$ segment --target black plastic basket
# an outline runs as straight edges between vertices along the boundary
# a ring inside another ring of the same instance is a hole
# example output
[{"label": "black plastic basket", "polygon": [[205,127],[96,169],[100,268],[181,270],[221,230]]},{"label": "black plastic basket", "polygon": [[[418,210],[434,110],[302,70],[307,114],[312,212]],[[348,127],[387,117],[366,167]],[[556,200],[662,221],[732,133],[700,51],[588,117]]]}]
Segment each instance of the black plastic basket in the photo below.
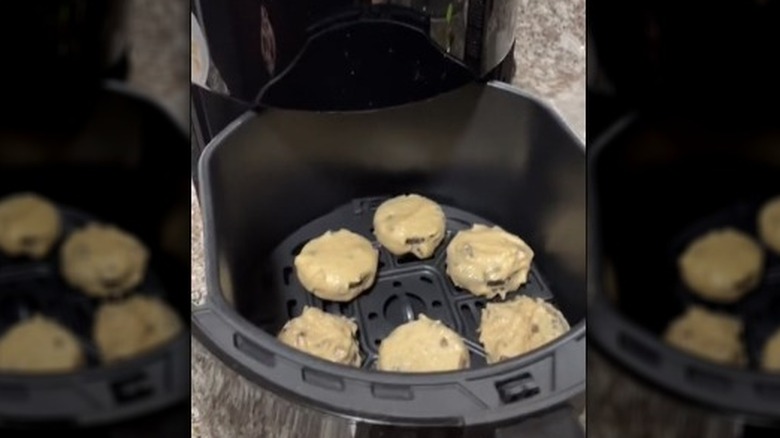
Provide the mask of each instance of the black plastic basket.
[{"label": "black plastic basket", "polygon": [[[583,432],[571,410],[582,408],[585,380],[585,199],[584,150],[576,138],[547,107],[509,87],[495,84],[469,86],[424,102],[378,111],[354,113],[316,113],[276,110],[245,114],[213,140],[199,161],[200,195],[204,221],[208,298],[193,314],[194,335],[211,353],[245,379],[242,392],[268,391],[305,409],[311,408],[328,416],[354,419],[359,431],[372,430],[370,437],[392,432],[404,436],[448,436],[452,433],[480,436],[580,436]],[[331,228],[348,228],[371,239],[372,210],[386,197],[404,193],[421,193],[441,203],[448,216],[448,236],[476,222],[497,224],[522,236],[537,252],[530,282],[518,291],[555,301],[573,329],[554,342],[513,360],[485,367],[475,331],[483,301],[455,288],[443,271],[445,241],[431,260],[419,261],[382,252],[377,284],[350,304],[324,302],[303,291],[292,270],[292,258],[307,240]],[[464,336],[475,364],[470,370],[416,375],[373,371],[371,365],[379,342],[393,328],[421,311],[440,320]],[[369,358],[362,370],[319,360],[280,343],[274,338],[282,324],[308,304],[329,312],[359,318],[361,351]],[[241,418],[238,411],[236,421],[268,427],[285,427],[281,418]]]}]

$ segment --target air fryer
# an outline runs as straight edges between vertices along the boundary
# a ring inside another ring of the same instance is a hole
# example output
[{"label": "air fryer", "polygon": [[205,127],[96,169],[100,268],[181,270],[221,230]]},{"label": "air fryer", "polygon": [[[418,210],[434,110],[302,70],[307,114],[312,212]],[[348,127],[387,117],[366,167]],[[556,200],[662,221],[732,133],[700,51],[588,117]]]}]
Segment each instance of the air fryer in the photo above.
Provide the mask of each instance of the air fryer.
[{"label": "air fryer", "polygon": [[[212,436],[276,436],[284,429],[301,436],[508,437],[513,436],[566,437],[584,434],[577,420],[584,403],[585,365],[585,159],[583,146],[554,113],[542,103],[508,86],[492,83],[469,85],[423,102],[369,112],[315,112],[273,109],[245,113],[210,143],[199,161],[200,197],[204,220],[207,296],[205,303],[194,309],[194,374],[200,387],[194,394],[201,412],[208,412]],[[307,240],[329,228],[344,226],[371,239],[371,217],[378,204],[387,197],[408,192],[420,193],[442,203],[448,218],[448,237],[475,222],[494,223],[524,237],[537,252],[531,282],[518,292],[540,297],[559,306],[572,328],[565,336],[524,356],[488,367],[475,335],[484,301],[455,289],[443,271],[445,241],[432,260],[416,261],[381,253],[380,277],[374,288],[349,305],[314,299],[297,285],[291,265],[297,249]],[[378,345],[391,329],[422,312],[440,319],[462,335],[470,347],[473,367],[465,371],[416,375],[378,372],[371,367]],[[356,318],[360,321],[362,355],[369,358],[359,370],[322,361],[278,343],[275,336],[283,323],[300,312],[305,304]]]},{"label": "air fryer", "polygon": [[[150,248],[151,262],[143,293],[158,295],[175,308],[188,328],[189,242],[187,235],[189,206],[188,166],[179,159],[188,146],[187,134],[163,109],[118,81],[127,75],[127,0],[65,0],[42,2],[8,2],[3,8],[0,44],[5,61],[0,74],[6,110],[0,122],[0,197],[19,192],[37,192],[53,201],[62,215],[65,233],[89,221],[110,222],[139,237]],[[134,359],[108,366],[97,363],[91,331],[96,303],[62,284],[57,265],[58,244],[48,258],[37,263],[21,258],[0,257],[0,331],[37,312],[60,322],[76,334],[87,354],[87,367],[77,372],[46,375],[0,372],[0,428],[2,435],[37,434],[72,430],[84,436],[188,436],[189,338],[188,329],[167,344]]]},{"label": "air fryer", "polygon": [[5,105],[12,110],[5,112],[3,123],[19,127],[23,124],[34,130],[36,117],[43,105],[59,115],[52,119],[52,126],[64,128],[72,125],[84,116],[80,106],[68,104],[74,100],[83,101],[93,98],[99,91],[100,80],[108,77],[121,80],[126,76],[128,68],[126,30],[128,4],[127,0],[108,0],[95,3],[85,0],[58,0],[45,2],[10,2],[5,5],[0,23],[0,45],[4,62],[0,74]]},{"label": "air fryer", "polygon": [[[675,261],[687,243],[711,229],[728,226],[756,235],[756,214],[763,202],[780,192],[780,138],[769,102],[776,98],[780,89],[775,80],[777,65],[766,56],[778,40],[779,13],[774,2],[728,2],[693,11],[662,2],[620,6],[607,1],[589,3],[589,30],[598,64],[589,75],[589,131],[596,139],[589,148],[589,307],[591,344],[630,374],[675,397],[744,425],[741,436],[776,436],[780,417],[780,375],[758,370],[758,358],[770,332],[780,326],[777,292],[778,257],[770,253],[763,283],[745,299],[732,306],[718,306],[701,301],[682,285]],[[744,342],[751,362],[746,370],[706,362],[666,345],[660,338],[668,323],[692,303],[731,313],[745,322]]]}]

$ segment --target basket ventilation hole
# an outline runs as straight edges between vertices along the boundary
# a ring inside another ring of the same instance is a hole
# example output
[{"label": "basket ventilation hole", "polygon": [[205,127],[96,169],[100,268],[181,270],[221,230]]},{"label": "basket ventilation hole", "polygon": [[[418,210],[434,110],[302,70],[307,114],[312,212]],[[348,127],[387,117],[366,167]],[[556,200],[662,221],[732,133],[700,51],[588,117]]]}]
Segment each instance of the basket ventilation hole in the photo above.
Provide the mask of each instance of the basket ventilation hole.
[{"label": "basket ventilation hole", "polygon": [[465,320],[469,326],[470,327],[476,327],[477,324],[471,309],[467,304],[462,304],[460,307],[461,312],[463,315]]}]

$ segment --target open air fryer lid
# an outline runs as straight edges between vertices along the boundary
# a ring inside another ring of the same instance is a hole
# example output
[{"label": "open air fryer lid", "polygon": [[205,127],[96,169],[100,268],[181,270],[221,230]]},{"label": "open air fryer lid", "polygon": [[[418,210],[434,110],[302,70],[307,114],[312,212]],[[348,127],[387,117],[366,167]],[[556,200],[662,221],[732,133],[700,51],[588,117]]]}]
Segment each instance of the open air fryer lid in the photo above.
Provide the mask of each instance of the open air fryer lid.
[{"label": "open air fryer lid", "polygon": [[[660,0],[625,2],[610,0],[593,0],[588,3],[588,45],[597,55],[601,72],[611,85],[612,95],[625,100],[633,107],[653,105],[662,107],[664,111],[690,112],[692,116],[705,115],[709,117],[724,113],[734,116],[748,111],[754,115],[759,113],[758,107],[766,103],[775,103],[780,94],[780,65],[775,60],[780,37],[780,3],[771,1],[751,0],[733,0],[702,5]],[[589,86],[596,75],[589,75]]]},{"label": "open air fryer lid", "polygon": [[514,38],[515,0],[488,2],[443,1],[391,1],[335,0],[320,2],[266,0],[262,1],[232,0],[228,1],[202,0],[196,3],[199,30],[205,37],[209,56],[211,65],[201,65],[208,70],[209,81],[197,85],[251,106],[259,105],[295,109],[323,110],[346,110],[388,107],[428,98],[471,82],[495,68],[510,53]]}]

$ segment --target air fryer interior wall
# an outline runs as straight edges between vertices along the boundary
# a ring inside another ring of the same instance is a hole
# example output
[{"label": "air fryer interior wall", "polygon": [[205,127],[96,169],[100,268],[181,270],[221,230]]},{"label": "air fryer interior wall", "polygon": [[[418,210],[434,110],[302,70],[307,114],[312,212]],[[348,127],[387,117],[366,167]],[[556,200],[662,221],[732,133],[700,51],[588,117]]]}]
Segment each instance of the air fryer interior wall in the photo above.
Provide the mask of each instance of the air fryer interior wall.
[{"label": "air fryer interior wall", "polygon": [[[720,212],[742,205],[754,213],[764,200],[780,194],[780,129],[757,118],[734,117],[729,124],[719,120],[704,121],[701,117],[679,118],[665,114],[647,112],[624,119],[594,145],[589,170],[594,195],[589,201],[593,214],[590,231],[596,251],[589,256],[597,312],[619,312],[620,317],[602,313],[599,327],[594,326],[594,343],[644,377],[681,396],[721,409],[766,418],[777,398],[778,377],[754,371],[744,372],[688,358],[685,354],[660,346],[660,336],[670,321],[681,313],[692,300],[681,299],[679,275],[676,264],[682,237],[690,228]],[[780,325],[778,300],[763,303],[767,318]],[[724,398],[720,384],[739,389],[740,394]],[[748,224],[735,224],[750,227],[755,219],[748,213]],[[677,366],[686,373],[677,376]]]},{"label": "air fryer interior wall", "polygon": [[[581,153],[553,118],[530,103],[518,111],[512,98],[495,89],[472,86],[423,105],[349,115],[278,111],[269,111],[247,121],[232,134],[228,145],[221,146],[208,164],[213,188],[213,220],[218,241],[216,250],[224,264],[221,281],[222,291],[243,315],[254,314],[273,296],[257,293],[268,288],[268,273],[259,269],[276,245],[303,225],[356,198],[416,192],[427,194],[443,203],[477,214],[523,237],[537,250],[536,261],[558,295],[562,311],[573,326],[584,319],[584,171]],[[274,315],[260,315],[260,320],[274,320]]]},{"label": "air fryer interior wall", "polygon": [[[39,132],[3,130],[0,136],[0,196],[21,192],[36,192],[61,205],[85,211],[107,223],[114,224],[137,236],[148,246],[151,253],[150,270],[156,274],[166,292],[166,299],[178,312],[185,324],[189,321],[189,233],[185,232],[163,237],[165,229],[189,230],[189,167],[180,159],[187,146],[187,137],[173,120],[158,107],[118,84],[107,84],[95,102],[96,111],[83,123],[83,130],[76,133],[46,133],[47,116],[39,118]],[[184,399],[189,392],[189,340],[186,332],[164,348],[122,364],[85,370],[77,373],[43,377],[0,374],[0,385],[17,395],[0,401],[0,425],[65,427],[85,424],[114,422],[146,414]]]},{"label": "air fryer interior wall", "polygon": [[[469,86],[427,101],[379,111],[355,113],[319,113],[273,110],[243,116],[211,142],[200,161],[201,185],[209,295],[206,305],[194,311],[195,336],[216,356],[260,387],[336,415],[403,427],[489,425],[489,430],[572,402],[584,389],[585,241],[585,175],[584,148],[554,114],[535,100],[499,84]],[[414,375],[357,370],[322,361],[285,346],[275,340],[276,330],[287,317],[267,310],[285,305],[271,287],[268,267],[270,252],[301,226],[357,198],[393,195],[415,191],[489,220],[524,237],[537,252],[535,260],[573,330],[559,340],[531,354],[493,366],[437,375]],[[535,389],[516,394],[520,385],[531,385]],[[373,388],[370,394],[364,392],[367,383]],[[385,387],[401,393],[385,393]]]}]

